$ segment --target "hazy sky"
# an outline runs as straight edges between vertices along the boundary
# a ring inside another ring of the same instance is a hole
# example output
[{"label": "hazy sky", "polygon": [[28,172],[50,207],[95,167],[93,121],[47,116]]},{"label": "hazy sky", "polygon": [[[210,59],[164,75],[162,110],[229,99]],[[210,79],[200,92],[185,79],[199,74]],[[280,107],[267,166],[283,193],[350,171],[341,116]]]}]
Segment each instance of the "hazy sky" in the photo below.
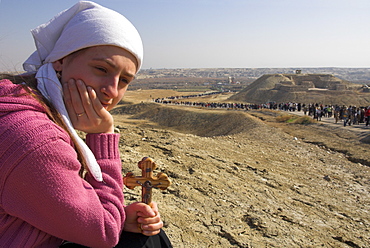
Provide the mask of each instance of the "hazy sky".
[{"label": "hazy sky", "polygon": [[[123,14],[135,25],[142,37],[144,44],[144,69],[153,68],[250,68],[273,67],[370,67],[370,0],[364,0],[96,0],[99,4],[113,9]],[[20,69],[24,60],[34,51],[34,45],[30,30],[52,18],[55,14],[75,4],[77,0],[0,0],[0,71]]]}]

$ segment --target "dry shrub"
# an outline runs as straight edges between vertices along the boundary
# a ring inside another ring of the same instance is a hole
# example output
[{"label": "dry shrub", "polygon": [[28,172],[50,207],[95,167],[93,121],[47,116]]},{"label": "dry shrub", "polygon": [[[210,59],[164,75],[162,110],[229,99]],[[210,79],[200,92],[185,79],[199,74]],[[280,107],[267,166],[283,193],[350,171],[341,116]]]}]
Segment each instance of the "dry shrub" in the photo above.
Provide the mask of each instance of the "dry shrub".
[{"label": "dry shrub", "polygon": [[316,123],[316,121],[312,118],[308,116],[302,116],[300,117],[299,117],[296,119],[292,121],[292,123],[297,124],[307,124]]},{"label": "dry shrub", "polygon": [[277,122],[292,122],[290,121],[295,118],[294,117],[293,115],[288,115],[284,114],[284,115],[277,116],[276,119]]}]

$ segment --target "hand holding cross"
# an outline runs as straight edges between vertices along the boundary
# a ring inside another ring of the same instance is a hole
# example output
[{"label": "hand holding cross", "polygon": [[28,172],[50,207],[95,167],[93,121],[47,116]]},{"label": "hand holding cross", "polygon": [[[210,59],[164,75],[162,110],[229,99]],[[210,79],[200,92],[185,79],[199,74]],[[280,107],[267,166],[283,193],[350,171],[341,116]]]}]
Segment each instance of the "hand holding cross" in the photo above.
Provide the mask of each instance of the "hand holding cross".
[{"label": "hand holding cross", "polygon": [[157,176],[153,176],[153,170],[157,168],[157,166],[151,158],[145,157],[138,163],[138,167],[142,170],[142,176],[135,177],[134,173],[130,172],[126,174],[126,175],[123,179],[124,184],[130,189],[134,189],[137,185],[142,187],[142,202],[147,203],[145,204],[150,204],[152,199],[152,188],[158,188],[162,190],[166,189],[170,186],[171,182],[166,174],[159,172]]}]

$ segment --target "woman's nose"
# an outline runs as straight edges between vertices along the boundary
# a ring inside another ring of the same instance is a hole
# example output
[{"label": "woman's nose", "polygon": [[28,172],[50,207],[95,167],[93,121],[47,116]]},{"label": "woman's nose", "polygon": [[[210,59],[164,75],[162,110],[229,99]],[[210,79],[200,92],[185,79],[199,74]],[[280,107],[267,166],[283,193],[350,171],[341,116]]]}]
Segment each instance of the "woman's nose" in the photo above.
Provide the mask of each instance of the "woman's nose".
[{"label": "woman's nose", "polygon": [[118,97],[118,86],[119,78],[113,77],[115,78],[111,77],[113,78],[109,78],[104,85],[105,85],[102,89],[101,91],[108,97],[112,99]]}]

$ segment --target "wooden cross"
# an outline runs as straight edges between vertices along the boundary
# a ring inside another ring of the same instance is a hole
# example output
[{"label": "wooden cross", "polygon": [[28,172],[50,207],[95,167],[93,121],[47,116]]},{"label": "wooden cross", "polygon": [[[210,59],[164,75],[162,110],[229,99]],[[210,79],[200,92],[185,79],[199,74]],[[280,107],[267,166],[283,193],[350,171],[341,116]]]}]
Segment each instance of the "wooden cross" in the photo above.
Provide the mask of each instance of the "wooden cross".
[{"label": "wooden cross", "polygon": [[142,202],[147,203],[145,204],[150,204],[152,200],[152,188],[158,188],[162,190],[166,189],[170,186],[171,182],[166,174],[159,172],[157,176],[153,176],[153,170],[157,168],[157,166],[151,158],[145,157],[138,163],[138,167],[142,170],[142,176],[135,177],[134,173],[128,172],[123,179],[124,185],[130,189],[134,189],[137,185],[142,187]]}]

